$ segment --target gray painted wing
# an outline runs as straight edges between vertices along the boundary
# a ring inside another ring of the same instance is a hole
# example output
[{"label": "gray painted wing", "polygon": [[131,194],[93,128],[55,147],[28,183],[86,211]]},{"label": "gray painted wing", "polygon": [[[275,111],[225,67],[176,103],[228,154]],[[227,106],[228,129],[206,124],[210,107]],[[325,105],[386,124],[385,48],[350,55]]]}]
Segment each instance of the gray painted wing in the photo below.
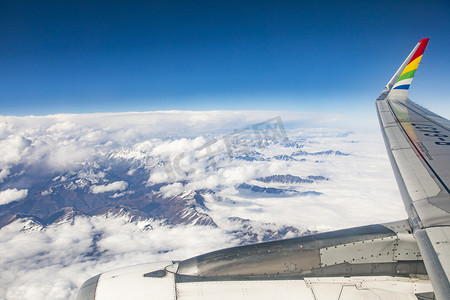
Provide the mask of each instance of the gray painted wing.
[{"label": "gray painted wing", "polygon": [[[376,102],[381,127],[389,155],[409,218],[429,275],[438,299],[450,299],[450,191],[450,122],[411,101],[404,92],[400,96],[394,92],[385,90]],[[401,69],[397,73],[402,73]]]}]

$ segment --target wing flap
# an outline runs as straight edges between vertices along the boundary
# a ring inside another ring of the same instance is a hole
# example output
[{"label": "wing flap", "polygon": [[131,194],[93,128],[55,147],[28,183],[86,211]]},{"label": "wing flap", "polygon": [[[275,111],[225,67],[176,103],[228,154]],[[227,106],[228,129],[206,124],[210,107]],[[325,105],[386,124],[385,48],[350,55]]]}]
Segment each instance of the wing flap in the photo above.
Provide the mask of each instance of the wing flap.
[{"label": "wing flap", "polygon": [[[434,228],[430,228],[426,230],[428,236],[433,246],[434,250],[438,255],[441,262],[445,265],[450,265],[450,227],[436,227]],[[444,268],[447,278],[450,278],[450,271],[448,268]]]},{"label": "wing flap", "polygon": [[417,158],[417,156],[413,149],[406,149],[402,148],[392,150],[394,158],[400,167],[401,176],[408,190],[409,195],[412,201],[415,201],[436,196],[441,190],[422,163]]}]

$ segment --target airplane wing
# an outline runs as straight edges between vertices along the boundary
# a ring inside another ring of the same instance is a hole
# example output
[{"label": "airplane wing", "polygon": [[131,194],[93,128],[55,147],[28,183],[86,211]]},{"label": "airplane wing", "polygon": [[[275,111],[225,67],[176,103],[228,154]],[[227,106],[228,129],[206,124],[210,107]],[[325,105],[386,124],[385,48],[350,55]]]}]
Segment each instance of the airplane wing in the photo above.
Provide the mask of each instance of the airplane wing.
[{"label": "airplane wing", "polygon": [[450,299],[450,194],[450,122],[409,100],[408,91],[413,78],[428,42],[428,39],[423,39],[417,45],[388,84],[376,102],[380,123],[389,155],[409,218],[411,225],[436,294],[439,299]]},{"label": "airplane wing", "polygon": [[450,179],[450,130],[449,121],[419,106],[408,99],[408,90],[429,39],[425,39],[420,41],[390,81],[376,102],[381,126],[391,161],[409,218],[405,220],[389,223],[358,227],[283,240],[223,249],[181,261],[173,261],[139,265],[99,274],[86,281],[77,294],[77,300],[124,299],[298,299],[324,300],[333,299],[419,299],[450,299],[449,277],[450,265],[450,199],[449,195]]}]

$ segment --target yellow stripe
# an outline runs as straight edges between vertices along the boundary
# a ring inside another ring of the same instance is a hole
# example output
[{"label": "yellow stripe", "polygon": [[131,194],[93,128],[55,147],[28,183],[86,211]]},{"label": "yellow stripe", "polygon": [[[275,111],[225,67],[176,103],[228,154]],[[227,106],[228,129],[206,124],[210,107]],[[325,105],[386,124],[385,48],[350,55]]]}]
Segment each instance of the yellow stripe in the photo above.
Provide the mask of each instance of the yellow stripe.
[{"label": "yellow stripe", "polygon": [[404,70],[401,75],[402,75],[410,71],[417,69],[422,57],[422,55],[418,57],[415,60],[408,64]]}]

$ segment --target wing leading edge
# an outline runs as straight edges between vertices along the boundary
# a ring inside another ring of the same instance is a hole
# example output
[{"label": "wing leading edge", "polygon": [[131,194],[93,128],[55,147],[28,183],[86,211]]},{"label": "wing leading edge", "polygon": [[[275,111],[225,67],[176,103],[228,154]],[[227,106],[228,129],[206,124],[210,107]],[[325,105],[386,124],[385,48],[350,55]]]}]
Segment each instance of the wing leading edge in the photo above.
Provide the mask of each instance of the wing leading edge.
[{"label": "wing leading edge", "polygon": [[376,102],[379,119],[388,152],[409,218],[412,228],[438,299],[450,299],[450,178],[450,122],[411,101],[408,96],[408,90],[428,42],[427,38],[419,42],[394,76],[387,85]]}]

